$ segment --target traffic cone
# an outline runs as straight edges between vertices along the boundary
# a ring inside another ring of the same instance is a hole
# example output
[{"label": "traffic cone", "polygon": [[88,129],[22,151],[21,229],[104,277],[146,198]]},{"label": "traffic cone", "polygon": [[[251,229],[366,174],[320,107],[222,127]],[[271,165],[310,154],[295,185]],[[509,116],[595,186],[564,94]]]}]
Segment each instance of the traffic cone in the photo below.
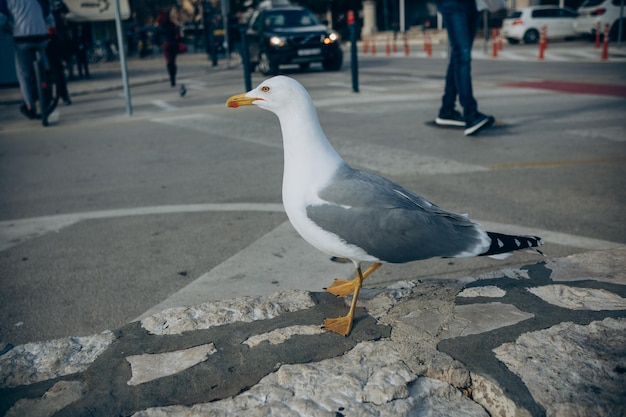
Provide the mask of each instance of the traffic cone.
[{"label": "traffic cone", "polygon": [[539,60],[543,60],[544,58],[544,54],[545,50],[547,47],[547,28],[544,24],[541,29],[540,35],[539,50],[539,54],[538,58]]},{"label": "traffic cone", "polygon": [[391,37],[387,36],[386,41],[386,56],[390,56],[391,52],[391,43],[390,38]]},{"label": "traffic cone", "polygon": [[371,50],[372,56],[375,56],[376,54],[376,46],[375,41],[373,38],[371,41]]},{"label": "traffic cone", "polygon": [[493,28],[495,29],[492,29],[492,56],[493,58],[497,58],[498,57],[498,53],[497,36],[497,29]]},{"label": "traffic cone", "polygon": [[363,36],[363,54],[367,54],[369,51],[369,40],[368,36]]},{"label": "traffic cone", "polygon": [[406,57],[408,57],[410,53],[409,48],[408,40],[408,36],[406,32],[404,34],[404,52]]},{"label": "traffic cone", "polygon": [[604,36],[604,40],[602,49],[601,60],[604,61],[608,60],[608,53],[609,33],[609,23],[605,24]]}]

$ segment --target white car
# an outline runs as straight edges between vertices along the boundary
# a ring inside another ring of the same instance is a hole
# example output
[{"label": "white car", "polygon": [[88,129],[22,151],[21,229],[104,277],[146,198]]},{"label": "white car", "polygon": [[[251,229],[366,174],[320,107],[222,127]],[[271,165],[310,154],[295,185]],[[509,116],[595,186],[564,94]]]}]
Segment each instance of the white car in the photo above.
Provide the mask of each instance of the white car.
[{"label": "white car", "polygon": [[577,15],[574,10],[567,8],[562,8],[555,6],[534,6],[513,11],[504,19],[501,33],[510,43],[515,44],[521,41],[528,44],[537,43],[540,38],[540,31],[544,25],[546,28],[548,39],[554,39],[559,38],[563,39],[572,38],[577,35],[574,29],[574,21]]},{"label": "white car", "polygon": [[[586,0],[578,10],[578,16],[575,20],[574,27],[577,33],[584,36],[590,36],[595,37],[597,24],[600,23],[600,29],[602,35],[605,29],[605,23],[610,25],[609,37],[611,41],[616,41],[619,33],[619,25],[621,2],[623,0]],[[622,40],[626,40],[626,10],[625,15],[622,21]]]}]

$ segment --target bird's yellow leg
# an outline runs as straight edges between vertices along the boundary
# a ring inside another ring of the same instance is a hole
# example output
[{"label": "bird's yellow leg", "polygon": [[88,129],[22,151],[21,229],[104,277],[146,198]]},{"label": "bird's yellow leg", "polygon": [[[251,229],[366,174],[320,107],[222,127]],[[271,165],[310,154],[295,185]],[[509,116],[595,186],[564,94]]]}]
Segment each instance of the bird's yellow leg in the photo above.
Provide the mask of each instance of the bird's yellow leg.
[{"label": "bird's yellow leg", "polygon": [[[352,325],[357,302],[363,280],[365,279],[365,275],[361,271],[360,266],[357,270],[357,275],[353,281],[356,281],[354,288],[354,293],[350,309],[347,315],[339,318],[328,318],[324,320],[323,328],[330,331],[337,333],[343,336],[347,336],[350,332]],[[376,269],[379,267],[375,267],[370,273]],[[368,270],[372,268],[371,266]]]},{"label": "bird's yellow leg", "polygon": [[327,288],[325,290],[337,296],[343,297],[348,295],[355,291],[355,287],[362,285],[362,281],[379,268],[383,264],[379,263],[374,263],[362,274],[362,278],[361,283],[358,282],[359,276],[360,268],[357,269],[357,273],[354,279],[348,280],[337,279]]}]

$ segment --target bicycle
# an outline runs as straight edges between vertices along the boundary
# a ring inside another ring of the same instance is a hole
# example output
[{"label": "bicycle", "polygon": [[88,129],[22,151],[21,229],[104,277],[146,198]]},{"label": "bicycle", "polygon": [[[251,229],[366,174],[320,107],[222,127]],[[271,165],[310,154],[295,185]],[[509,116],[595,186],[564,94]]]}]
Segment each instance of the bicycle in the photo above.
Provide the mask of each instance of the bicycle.
[{"label": "bicycle", "polygon": [[33,66],[35,78],[35,92],[41,120],[44,127],[49,125],[48,118],[56,108],[59,100],[59,96],[56,83],[53,75],[47,63],[44,51],[38,50],[35,54],[35,58],[33,61]]}]

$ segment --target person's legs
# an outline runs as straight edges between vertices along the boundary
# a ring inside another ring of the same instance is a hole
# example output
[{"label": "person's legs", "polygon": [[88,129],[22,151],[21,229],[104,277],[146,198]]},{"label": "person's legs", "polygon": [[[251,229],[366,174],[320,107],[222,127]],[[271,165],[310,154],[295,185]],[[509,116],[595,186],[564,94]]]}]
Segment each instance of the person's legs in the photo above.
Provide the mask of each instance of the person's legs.
[{"label": "person's legs", "polygon": [[[477,25],[477,14],[474,1],[455,1],[451,0],[441,2],[439,7],[446,25],[451,52],[450,61],[446,78],[446,88],[444,92],[443,105],[449,105],[453,93],[458,94],[460,103],[463,108],[465,116],[475,113],[477,109],[477,103],[473,96],[471,73],[471,52]],[[454,84],[450,85],[453,79]]]},{"label": "person's legs", "polygon": [[174,42],[170,43],[167,43],[163,50],[170,81],[172,87],[176,85],[176,76],[177,70],[176,61],[177,51],[178,45]]},{"label": "person's legs", "polygon": [[21,93],[25,103],[29,109],[35,109],[35,102],[34,95],[32,91],[33,80],[34,76],[33,71],[33,61],[35,58],[35,49],[31,43],[27,43],[17,42],[15,45],[15,66]]}]

